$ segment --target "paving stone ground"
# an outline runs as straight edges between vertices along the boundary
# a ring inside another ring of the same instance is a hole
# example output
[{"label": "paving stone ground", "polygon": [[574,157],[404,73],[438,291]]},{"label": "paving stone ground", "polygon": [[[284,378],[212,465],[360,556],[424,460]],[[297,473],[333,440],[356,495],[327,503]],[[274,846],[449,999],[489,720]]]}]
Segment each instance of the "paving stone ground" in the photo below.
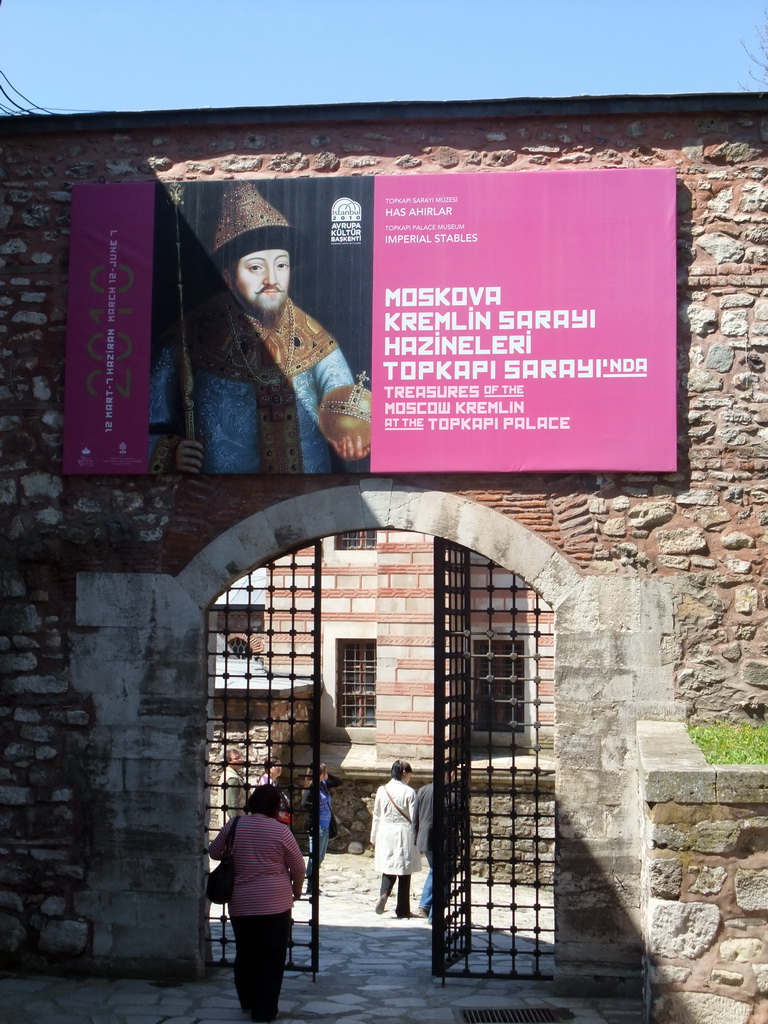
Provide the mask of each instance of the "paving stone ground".
[{"label": "paving stone ground", "polygon": [[[431,928],[425,919],[398,920],[390,910],[380,917],[372,911],[379,885],[370,856],[328,855],[321,878],[320,915],[320,971],[314,982],[310,974],[286,974],[280,1006],[280,1024],[369,1024],[462,1024],[461,1009],[567,1008],[573,1015],[572,1024],[643,1024],[640,1002],[622,1000],[575,999],[555,996],[551,983],[449,977],[444,987],[430,974]],[[0,974],[0,1019],[5,1024],[224,1024],[231,1021],[249,1021],[238,1005],[230,967],[215,967],[203,981],[176,984],[139,980],[112,980],[28,974]],[[413,876],[414,910],[425,874]],[[306,920],[310,908],[303,901],[296,906],[295,919]]]}]

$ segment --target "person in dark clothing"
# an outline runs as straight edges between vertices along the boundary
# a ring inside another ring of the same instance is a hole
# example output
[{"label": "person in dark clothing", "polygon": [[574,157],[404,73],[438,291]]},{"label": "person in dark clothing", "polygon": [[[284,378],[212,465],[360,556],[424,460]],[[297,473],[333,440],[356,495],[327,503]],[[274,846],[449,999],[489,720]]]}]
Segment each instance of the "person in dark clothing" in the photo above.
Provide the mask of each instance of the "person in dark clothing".
[{"label": "person in dark clothing", "polygon": [[432,921],[433,883],[433,783],[429,783],[419,789],[416,794],[413,822],[417,850],[426,857],[429,869],[421,894],[418,910],[420,916],[427,917]]},{"label": "person in dark clothing", "polygon": [[[333,818],[331,789],[341,785],[342,781],[330,774],[326,764],[322,763],[319,766],[319,777],[318,790],[320,802],[319,815],[319,839],[316,863],[318,869],[325,857],[330,839],[331,825]],[[307,775],[301,798],[301,808],[311,813],[313,802],[313,778],[310,770]],[[307,868],[307,893],[311,895],[315,887],[314,875],[315,859],[312,855],[313,851],[312,839],[310,836],[310,855]]]}]

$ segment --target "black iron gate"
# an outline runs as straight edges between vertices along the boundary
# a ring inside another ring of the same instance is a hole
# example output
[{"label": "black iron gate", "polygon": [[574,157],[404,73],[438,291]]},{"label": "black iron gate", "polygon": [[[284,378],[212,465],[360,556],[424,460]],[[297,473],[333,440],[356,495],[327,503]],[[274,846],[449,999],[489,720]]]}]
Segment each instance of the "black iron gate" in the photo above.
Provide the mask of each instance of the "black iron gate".
[{"label": "black iron gate", "polygon": [[[310,815],[300,811],[302,792],[307,785],[318,787],[311,768],[319,763],[321,575],[321,543],[295,550],[240,579],[209,610],[208,811],[211,835],[215,835],[225,819],[238,811],[252,789],[269,776],[283,791],[286,815],[300,844],[319,850],[319,800],[315,797]],[[295,903],[287,970],[316,972],[318,968],[318,898],[316,893]],[[225,908],[212,907],[208,925],[208,962],[226,963],[233,959],[227,948],[233,939]]]},{"label": "black iron gate", "polygon": [[466,549],[436,540],[434,553],[435,661],[434,835],[444,839],[434,852],[433,913],[433,975],[443,976],[451,966],[466,959],[472,950],[469,860],[469,815],[471,694],[467,684],[469,611],[468,603],[469,553]]},{"label": "black iron gate", "polygon": [[[458,545],[436,539],[434,547],[435,696],[434,701],[434,834],[444,839],[434,852],[433,974],[443,978],[450,975],[545,978],[553,974],[554,765],[551,757],[552,703],[552,614],[526,585],[506,569]],[[319,849],[319,802],[316,792],[311,815],[299,811],[303,787],[319,783],[306,772],[320,761],[322,546],[318,543],[289,553],[237,581],[209,610],[208,807],[212,836],[268,770],[267,762],[282,761],[278,780],[292,812],[292,829],[305,848]],[[288,970],[317,972],[319,963],[317,886],[314,895],[295,904]],[[230,962],[231,929],[224,909],[212,908],[208,933],[210,962]]]},{"label": "black iron gate", "polygon": [[551,978],[554,965],[554,912],[552,878],[554,859],[554,766],[541,740],[551,729],[551,650],[547,656],[545,643],[552,644],[551,613],[521,580],[491,561],[456,544],[435,540],[435,830],[444,840],[435,857],[433,973],[444,978],[450,974],[490,977]]}]

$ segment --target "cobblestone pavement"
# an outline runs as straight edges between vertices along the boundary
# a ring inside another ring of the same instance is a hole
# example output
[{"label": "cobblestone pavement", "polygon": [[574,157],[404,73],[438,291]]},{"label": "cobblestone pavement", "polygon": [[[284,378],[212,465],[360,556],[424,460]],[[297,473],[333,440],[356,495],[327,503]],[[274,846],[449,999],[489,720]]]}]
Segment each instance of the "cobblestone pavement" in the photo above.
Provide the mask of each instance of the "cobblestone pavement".
[{"label": "cobblestone pavement", "polygon": [[[430,975],[431,927],[425,919],[398,920],[391,911],[377,917],[372,908],[379,888],[371,857],[330,854],[322,868],[320,906],[320,971],[315,982],[309,974],[286,974],[280,1006],[280,1024],[369,1024],[370,1020],[382,1024],[462,1024],[462,1009],[548,1009],[570,1011],[572,1024],[642,1024],[640,1003],[624,1000],[575,999],[555,996],[550,983],[452,978],[443,986]],[[8,973],[0,975],[0,1019],[6,1024],[218,1024],[249,1019],[239,1008],[229,967],[212,968],[204,981],[174,984],[144,980],[111,980]],[[297,920],[306,920],[309,908],[302,900],[294,911]],[[425,875],[413,876],[413,908]]]}]

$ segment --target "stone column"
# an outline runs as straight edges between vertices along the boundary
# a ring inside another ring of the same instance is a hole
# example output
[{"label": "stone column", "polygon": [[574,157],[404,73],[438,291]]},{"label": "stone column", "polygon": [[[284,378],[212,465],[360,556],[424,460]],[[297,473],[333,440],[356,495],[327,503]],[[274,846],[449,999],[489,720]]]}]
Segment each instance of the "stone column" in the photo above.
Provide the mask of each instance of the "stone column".
[{"label": "stone column", "polygon": [[588,577],[571,589],[556,609],[555,735],[557,812],[556,923],[556,985],[563,994],[640,995],[642,959],[640,896],[641,842],[635,724],[638,718],[674,717],[672,664],[665,654],[672,623],[669,594],[663,584],[631,578]]},{"label": "stone column", "polygon": [[93,727],[76,752],[81,767],[84,814],[82,840],[87,868],[87,888],[76,897],[76,909],[92,929],[92,971],[127,976],[196,978],[202,975],[203,963],[204,792],[206,673],[201,659],[203,616],[188,594],[168,576],[104,574],[80,574],[77,589],[77,633],[72,643],[72,686],[93,703]]}]

